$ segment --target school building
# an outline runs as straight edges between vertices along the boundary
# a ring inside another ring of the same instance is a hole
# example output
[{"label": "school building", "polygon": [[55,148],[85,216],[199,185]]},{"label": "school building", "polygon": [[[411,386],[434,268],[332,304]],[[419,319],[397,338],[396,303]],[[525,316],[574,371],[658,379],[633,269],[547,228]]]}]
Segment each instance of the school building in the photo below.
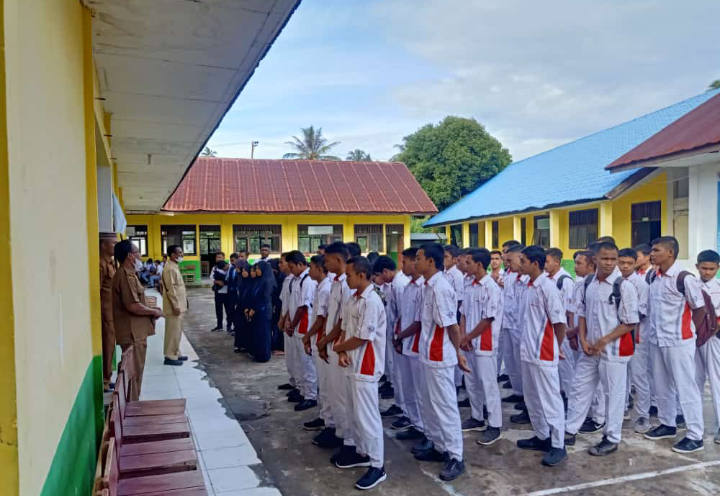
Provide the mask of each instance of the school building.
[{"label": "school building", "polygon": [[99,231],[123,232],[125,211],[159,211],[272,45],[297,6],[298,0],[211,2],[178,2],[94,0],[1,0],[0,9],[0,281],[0,493],[9,496],[90,495],[103,420],[99,275]]},{"label": "school building", "polygon": [[[692,161],[683,155],[680,161],[660,161],[653,152],[662,153],[662,147],[654,147],[643,155],[644,143],[665,143],[664,138],[652,139],[702,111],[701,123],[713,122],[716,138],[720,113],[717,108],[720,91],[716,89],[523,160],[516,162],[466,196],[425,223],[426,227],[444,228],[449,239],[459,246],[499,249],[504,241],[515,239],[522,243],[561,248],[564,254],[564,266],[572,272],[572,254],[601,236],[612,235],[621,248],[646,243],[661,235],[674,235],[680,242],[679,260],[690,268],[696,253],[705,248],[717,248],[718,172],[717,146],[709,132],[697,144],[701,149]],[[641,160],[634,155],[612,167],[612,173],[605,169],[636,147],[641,150]],[[711,142],[702,149],[703,139]],[[714,105],[708,113],[706,105]],[[709,228],[705,219],[713,221]]]},{"label": "school building", "polygon": [[232,252],[249,251],[251,260],[259,256],[260,246],[270,244],[272,258],[291,250],[299,250],[308,255],[314,254],[320,244],[328,244],[334,241],[357,242],[364,253],[375,251],[397,257],[399,252],[410,246],[410,219],[412,215],[435,214],[438,210],[403,163],[287,160],[264,160],[199,157],[160,212],[142,215],[129,214],[127,233],[140,247],[142,255],[155,259],[161,257],[168,245],[180,244],[184,251],[183,272],[193,274],[192,279],[207,275],[214,262],[216,252],[223,251],[227,259]]}]

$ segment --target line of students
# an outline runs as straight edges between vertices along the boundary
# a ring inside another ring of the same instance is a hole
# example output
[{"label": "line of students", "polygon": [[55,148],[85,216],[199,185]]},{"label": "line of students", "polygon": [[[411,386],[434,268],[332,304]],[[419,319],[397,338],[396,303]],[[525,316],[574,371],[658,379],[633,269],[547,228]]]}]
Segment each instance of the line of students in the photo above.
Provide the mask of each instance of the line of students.
[{"label": "line of students", "polygon": [[[703,449],[702,390],[709,377],[717,419],[720,408],[720,339],[714,337],[695,352],[696,327],[705,319],[704,290],[717,308],[720,304],[720,285],[715,278],[720,258],[716,252],[704,251],[698,256],[699,281],[674,262],[679,249],[675,238],[661,237],[650,246],[619,250],[612,239],[604,238],[574,256],[576,280],[561,267],[562,251],[508,241],[500,254],[480,248],[461,250],[432,243],[403,251],[400,271],[391,257],[381,256],[372,265],[353,243],[333,243],[307,264],[300,251],[282,255],[290,275],[283,284],[280,326],[286,333],[286,356],[290,382],[281,386],[298,412],[320,405],[320,417],[304,424],[306,430],[322,430],[311,442],[321,447],[340,449],[330,460],[337,468],[370,467],[355,487],[368,490],[385,480],[382,417],[397,417],[392,424],[398,439],[419,441],[410,450],[418,460],[444,463],[438,477],[449,482],[465,472],[462,431],[481,431],[477,443],[488,447],[502,438],[502,401],[514,403],[519,412],[509,418],[515,424],[531,423],[535,436],[516,442],[519,448],[544,452],[542,464],[554,467],[568,457],[564,446],[574,444],[576,434],[604,431],[602,441],[588,451],[599,457],[616,451],[635,386],[636,431],[653,440],[674,437],[684,421],[688,434],[672,447],[675,452],[689,453]],[[392,376],[396,403],[381,413],[378,404],[378,384],[384,373]],[[472,416],[462,422],[457,395],[459,383],[464,384]],[[498,377],[506,369],[512,394],[501,400]],[[653,429],[649,419],[655,404],[660,425]],[[500,257],[507,269],[500,273]],[[656,270],[648,273],[651,258]]]}]

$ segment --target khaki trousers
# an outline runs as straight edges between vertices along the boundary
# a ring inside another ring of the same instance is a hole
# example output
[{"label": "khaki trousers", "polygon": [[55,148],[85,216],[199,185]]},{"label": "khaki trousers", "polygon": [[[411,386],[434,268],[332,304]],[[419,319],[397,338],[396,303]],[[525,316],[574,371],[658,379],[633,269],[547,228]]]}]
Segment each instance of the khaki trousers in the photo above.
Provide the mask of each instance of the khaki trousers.
[{"label": "khaki trousers", "polygon": [[164,356],[170,359],[177,360],[180,355],[180,343],[183,331],[184,313],[182,313],[178,316],[170,314],[166,315],[165,320],[164,352]]},{"label": "khaki trousers", "polygon": [[105,390],[108,390],[113,370],[113,359],[116,347],[114,326],[112,321],[103,319],[102,322],[101,332],[102,348],[102,355],[103,385]]},{"label": "khaki trousers", "polygon": [[128,401],[138,401],[141,393],[141,388],[146,358],[147,346],[147,341],[146,338],[139,341],[128,344],[120,344],[123,353],[131,346],[133,347],[132,358],[134,368],[130,383],[130,388]]}]

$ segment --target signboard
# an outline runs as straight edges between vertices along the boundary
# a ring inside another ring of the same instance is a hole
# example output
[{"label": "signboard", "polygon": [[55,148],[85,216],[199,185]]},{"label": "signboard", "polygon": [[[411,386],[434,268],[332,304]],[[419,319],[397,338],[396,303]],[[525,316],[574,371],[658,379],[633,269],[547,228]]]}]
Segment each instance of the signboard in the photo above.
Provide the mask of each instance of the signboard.
[{"label": "signboard", "polygon": [[313,235],[333,235],[333,226],[308,226],[308,235],[312,236]]}]

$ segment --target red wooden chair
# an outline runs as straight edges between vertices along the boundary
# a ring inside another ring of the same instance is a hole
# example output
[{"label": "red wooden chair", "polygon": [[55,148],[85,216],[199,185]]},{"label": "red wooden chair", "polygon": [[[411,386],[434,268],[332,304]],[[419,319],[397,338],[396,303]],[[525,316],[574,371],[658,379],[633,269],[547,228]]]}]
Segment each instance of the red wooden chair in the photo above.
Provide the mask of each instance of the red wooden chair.
[{"label": "red wooden chair", "polygon": [[165,424],[172,423],[183,423],[187,424],[187,418],[183,410],[178,413],[157,413],[154,415],[146,415],[132,416],[128,415],[128,409],[134,402],[126,402],[127,392],[125,388],[125,383],[126,371],[119,372],[115,393],[118,397],[121,416],[125,425],[130,426],[137,426],[161,423]]},{"label": "red wooden chair", "polygon": [[[123,444],[129,444],[141,442],[161,441],[169,439],[190,438],[190,427],[186,420],[184,423],[162,423],[162,417],[155,417],[155,422],[143,425],[125,425],[122,417],[120,405],[119,395],[113,395],[113,427],[112,432],[116,437],[121,437]],[[120,436],[115,433],[121,432]]]},{"label": "red wooden chair", "polygon": [[[146,416],[177,414],[181,414],[185,413],[186,399],[173,399],[171,400],[161,400],[139,401],[129,402],[125,412],[125,417]],[[125,391],[125,398],[128,398],[130,387],[130,378],[134,376],[136,372],[134,361],[132,358],[132,347],[129,347],[122,355],[122,360],[118,368],[118,375],[116,383],[124,385]]]}]

